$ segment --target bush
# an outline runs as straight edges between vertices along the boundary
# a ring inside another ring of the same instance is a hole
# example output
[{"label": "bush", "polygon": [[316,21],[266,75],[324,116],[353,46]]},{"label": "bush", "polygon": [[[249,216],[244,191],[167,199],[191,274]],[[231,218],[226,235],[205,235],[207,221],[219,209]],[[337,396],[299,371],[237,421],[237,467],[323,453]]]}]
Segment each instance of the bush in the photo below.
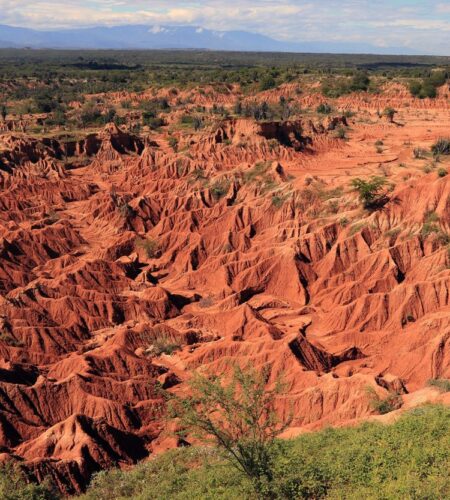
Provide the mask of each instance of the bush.
[{"label": "bush", "polygon": [[442,178],[448,175],[448,173],[446,169],[444,168],[439,168],[437,173],[440,178]]},{"label": "bush", "polygon": [[173,341],[165,337],[155,339],[147,351],[156,356],[161,356],[162,354],[171,355],[176,352],[181,350],[181,345],[178,343]]},{"label": "bush", "polygon": [[61,498],[52,485],[46,480],[39,485],[29,482],[24,474],[19,467],[11,464],[5,464],[0,466],[0,498],[3,500],[56,500]]},{"label": "bush", "polygon": [[266,75],[261,81],[259,85],[259,89],[260,91],[264,91],[272,89],[276,87],[277,86],[276,81],[272,75]]},{"label": "bush", "polygon": [[214,198],[219,199],[223,197],[227,194],[230,187],[230,181],[226,179],[220,179],[215,182],[211,187],[211,193]]},{"label": "bush", "polygon": [[7,121],[6,120],[8,114],[8,111],[6,106],[5,104],[1,104],[0,107],[0,116],[1,116],[3,121]]},{"label": "bush", "polygon": [[437,91],[436,87],[431,83],[433,82],[425,81],[422,85],[419,97],[423,99],[428,98],[434,99],[437,95]]},{"label": "bush", "polygon": [[330,105],[326,103],[321,103],[316,109],[317,113],[322,114],[329,114],[332,112],[332,108]]},{"label": "bush", "polygon": [[434,156],[449,155],[450,155],[450,139],[446,138],[440,138],[433,146],[432,144],[431,150]]},{"label": "bush", "polygon": [[196,131],[202,128],[203,126],[203,122],[202,117],[197,115],[193,116],[194,115],[183,115],[181,118],[180,123],[183,125],[194,128]]},{"label": "bush", "polygon": [[363,71],[358,71],[353,75],[351,79],[347,78],[334,78],[325,80],[322,85],[322,93],[326,96],[332,98],[336,98],[349,93],[354,92],[368,91],[371,83],[370,79],[367,73]]},{"label": "bush", "polygon": [[343,127],[339,127],[336,131],[336,138],[344,140],[347,137],[345,128]]},{"label": "bush", "polygon": [[280,195],[273,195],[271,201],[272,205],[277,209],[281,208],[283,205],[285,201],[285,197]]},{"label": "bush", "polygon": [[158,242],[150,238],[146,238],[148,239],[136,239],[135,244],[136,248],[143,248],[148,258],[155,258],[158,256],[159,252],[159,246]]},{"label": "bush", "polygon": [[148,111],[144,111],[142,114],[142,122],[144,126],[149,126],[151,129],[156,130],[161,127],[165,125],[165,122],[163,118],[157,116],[156,117],[154,112]]},{"label": "bush", "polygon": [[383,111],[383,116],[384,116],[391,122],[393,122],[395,115],[398,112],[390,106]]},{"label": "bush", "polygon": [[359,91],[367,91],[369,87],[370,83],[370,79],[367,73],[363,72],[358,72],[353,77],[350,83],[349,87],[350,91],[354,92]]},{"label": "bush", "polygon": [[400,408],[403,403],[401,397],[396,393],[390,392],[386,398],[380,398],[371,386],[368,389],[368,393],[370,397],[370,402],[371,408],[379,414],[382,415],[389,413]]},{"label": "bush", "polygon": [[419,97],[422,89],[422,85],[420,81],[415,80],[415,81],[410,82],[409,89],[411,94],[415,97]]},{"label": "bush", "polygon": [[432,379],[428,381],[428,386],[434,387],[438,388],[441,392],[450,392],[450,380],[448,379]]},{"label": "bush", "polygon": [[422,159],[426,157],[427,151],[422,148],[418,147],[416,148],[414,148],[413,153],[414,158],[417,159]]},{"label": "bush", "polygon": [[58,109],[59,105],[58,101],[53,98],[54,97],[47,93],[38,93],[34,98],[35,106],[37,113],[48,113],[52,112],[57,109]]},{"label": "bush", "polygon": [[382,189],[387,184],[385,178],[381,177],[374,176],[368,181],[358,178],[352,180],[351,185],[353,189],[357,191],[360,199],[363,203],[365,208],[369,208],[374,207],[381,202],[382,198],[384,197],[381,193]]},{"label": "bush", "polygon": [[420,81],[415,80],[410,82],[409,88],[412,95],[421,99],[428,98],[436,98],[438,91],[437,93],[437,88],[445,84],[447,78],[447,74],[442,71],[436,71],[432,72],[430,76]]}]

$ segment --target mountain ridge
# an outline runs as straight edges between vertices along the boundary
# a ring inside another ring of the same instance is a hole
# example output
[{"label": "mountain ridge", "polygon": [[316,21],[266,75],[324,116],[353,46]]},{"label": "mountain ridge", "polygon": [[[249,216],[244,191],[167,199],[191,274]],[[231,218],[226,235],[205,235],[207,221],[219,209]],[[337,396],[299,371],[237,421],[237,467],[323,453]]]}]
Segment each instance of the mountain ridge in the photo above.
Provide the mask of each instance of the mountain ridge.
[{"label": "mountain ridge", "polygon": [[392,47],[379,47],[365,43],[345,42],[288,42],[277,40],[268,36],[244,31],[223,31],[211,30],[198,26],[129,25],[106,27],[77,28],[54,30],[38,30],[0,24],[0,48],[66,49],[115,49],[120,50],[194,49],[236,51],[334,53],[356,53],[390,55],[412,55],[417,52],[406,48]]}]

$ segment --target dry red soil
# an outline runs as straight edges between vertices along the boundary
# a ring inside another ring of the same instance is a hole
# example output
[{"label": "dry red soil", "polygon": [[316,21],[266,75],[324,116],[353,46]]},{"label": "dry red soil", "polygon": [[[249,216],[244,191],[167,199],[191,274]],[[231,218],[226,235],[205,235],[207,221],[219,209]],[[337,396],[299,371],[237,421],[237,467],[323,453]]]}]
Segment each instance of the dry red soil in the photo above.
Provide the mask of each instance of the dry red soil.
[{"label": "dry red soil", "polygon": [[[314,116],[286,123],[263,123],[231,118],[197,132],[175,131],[180,143],[177,154],[169,145],[167,130],[138,138],[111,125],[99,133],[70,144],[30,137],[19,130],[5,130],[0,136],[0,438],[2,458],[19,460],[38,480],[50,474],[64,492],[80,492],[93,472],[114,465],[127,466],[177,443],[163,433],[165,420],[157,385],[183,393],[193,372],[228,374],[235,363],[256,368],[270,365],[272,382],[281,374],[288,391],[278,402],[279,412],[295,411],[292,433],[323,426],[348,424],[374,415],[367,388],[371,386],[381,398],[396,390],[406,407],[446,398],[426,383],[431,378],[450,378],[450,257],[445,235],[450,232],[450,176],[439,177],[437,168],[450,168],[445,157],[436,168],[423,169],[433,158],[414,159],[413,148],[428,149],[440,137],[450,136],[450,102],[447,90],[436,100],[414,100],[402,86],[391,86],[378,96],[364,95],[343,97],[332,104],[341,111],[327,118]],[[350,186],[352,177],[386,176],[389,186],[385,205],[376,210],[366,211]],[[297,95],[289,85],[262,95],[275,103],[283,95],[313,109],[324,99],[317,93]],[[198,94],[193,104],[232,106],[239,91],[232,88],[229,95]],[[392,124],[376,113],[389,105],[399,110]],[[176,344],[182,348],[166,355],[154,346]],[[347,140],[336,138],[336,128],[346,127]],[[346,120],[341,113],[351,109],[357,114]],[[424,224],[433,226],[431,233],[423,230]],[[109,97],[119,102],[123,94]],[[167,118],[176,122],[176,111]]]}]

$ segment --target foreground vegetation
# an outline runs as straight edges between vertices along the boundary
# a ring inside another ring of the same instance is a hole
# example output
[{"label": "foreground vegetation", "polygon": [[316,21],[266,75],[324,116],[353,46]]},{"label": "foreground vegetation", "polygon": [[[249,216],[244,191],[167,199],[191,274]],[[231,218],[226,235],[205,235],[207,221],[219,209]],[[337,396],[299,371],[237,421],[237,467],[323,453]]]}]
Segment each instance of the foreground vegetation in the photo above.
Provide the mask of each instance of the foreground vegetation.
[{"label": "foreground vegetation", "polygon": [[[392,425],[368,423],[355,428],[327,429],[321,432],[305,435],[294,440],[278,442],[274,471],[274,498],[385,499],[429,499],[448,498],[450,494],[450,480],[448,472],[450,467],[450,409],[438,406],[427,406],[410,411]],[[82,500],[149,499],[218,499],[257,498],[248,479],[224,459],[218,448],[185,448],[169,452],[130,471],[115,470],[98,474]]]},{"label": "foreground vegetation", "polygon": [[[275,409],[277,398],[283,395],[284,384],[279,380],[270,383],[270,371],[241,370],[237,366],[230,378],[194,376],[190,383],[191,396],[180,397],[161,389],[167,403],[168,417],[177,419],[178,435],[183,444],[195,437],[198,446],[175,449],[128,470],[116,469],[97,473],[87,491],[79,500],[89,500],[242,499],[254,500],[309,499],[366,499],[381,500],[450,498],[450,408],[436,405],[423,406],[412,410],[390,425],[372,422],[355,427],[328,429],[289,440],[277,439],[292,422],[292,411],[279,418]],[[0,467],[0,498],[7,500],[57,500],[62,497],[48,479],[38,486],[29,482],[18,464],[7,464]],[[375,410],[381,415],[399,407],[378,398]],[[429,385],[445,392],[449,391],[448,379],[429,380]]]}]

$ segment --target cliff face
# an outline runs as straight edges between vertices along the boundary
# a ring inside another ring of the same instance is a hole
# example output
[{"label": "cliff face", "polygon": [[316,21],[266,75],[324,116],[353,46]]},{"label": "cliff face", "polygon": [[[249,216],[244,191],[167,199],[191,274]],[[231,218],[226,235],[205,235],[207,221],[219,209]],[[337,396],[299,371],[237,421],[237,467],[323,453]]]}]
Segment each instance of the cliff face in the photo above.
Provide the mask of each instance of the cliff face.
[{"label": "cliff face", "polygon": [[[271,368],[271,382],[282,374],[289,392],[278,401],[279,412],[294,408],[294,428],[316,428],[325,424],[343,424],[372,414],[367,386],[384,398],[391,389],[403,395],[407,403],[419,389],[423,400],[438,397],[433,391],[422,391],[429,378],[450,378],[450,255],[448,249],[450,225],[450,177],[422,172],[423,161],[413,159],[412,150],[416,144],[427,148],[450,126],[449,115],[438,109],[425,121],[413,107],[404,107],[398,118],[404,127],[375,117],[376,102],[363,118],[263,123],[234,118],[181,139],[178,154],[170,148],[164,132],[143,140],[109,125],[103,132],[68,145],[6,132],[0,139],[0,443],[3,459],[18,459],[38,480],[50,475],[66,493],[82,490],[92,473],[108,466],[131,464],[176,443],[163,435],[164,409],[155,384],[182,393],[192,372],[227,374],[234,365]],[[382,208],[366,212],[350,187],[351,178],[382,174],[392,186],[386,192]],[[349,140],[337,139],[335,128],[345,126]],[[383,139],[384,151],[376,153],[373,142]]]}]

